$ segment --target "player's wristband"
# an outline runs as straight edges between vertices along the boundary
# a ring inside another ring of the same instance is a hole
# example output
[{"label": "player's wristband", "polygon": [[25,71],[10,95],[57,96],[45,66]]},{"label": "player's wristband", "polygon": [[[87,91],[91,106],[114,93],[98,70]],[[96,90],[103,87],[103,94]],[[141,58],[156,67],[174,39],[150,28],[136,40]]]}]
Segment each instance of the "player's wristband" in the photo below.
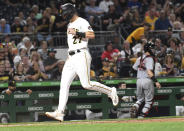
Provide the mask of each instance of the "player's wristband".
[{"label": "player's wristband", "polygon": [[85,34],[85,32],[76,32],[76,36],[84,38],[86,37]]},{"label": "player's wristband", "polygon": [[154,77],[156,76],[152,76],[151,79],[154,80],[152,81],[156,83],[157,82],[158,82],[156,78]]}]

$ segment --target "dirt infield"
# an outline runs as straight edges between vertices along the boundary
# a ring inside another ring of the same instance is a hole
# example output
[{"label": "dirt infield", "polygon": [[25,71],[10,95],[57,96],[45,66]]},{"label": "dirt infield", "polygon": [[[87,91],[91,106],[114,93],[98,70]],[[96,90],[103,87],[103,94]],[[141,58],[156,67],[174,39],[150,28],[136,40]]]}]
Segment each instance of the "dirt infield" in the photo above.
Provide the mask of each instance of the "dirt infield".
[{"label": "dirt infield", "polygon": [[25,126],[36,126],[49,125],[47,126],[52,125],[60,125],[64,124],[62,125],[73,124],[90,124],[105,123],[142,123],[157,122],[184,122],[184,118],[158,118],[150,119],[146,118],[148,119],[134,119],[124,120],[120,119],[114,120],[106,120],[102,121],[104,120],[90,121],[74,121],[58,122],[43,122],[39,123],[41,122],[29,123],[20,123],[14,124],[16,123],[12,124],[10,123],[8,124],[1,124],[0,127],[10,127]]}]

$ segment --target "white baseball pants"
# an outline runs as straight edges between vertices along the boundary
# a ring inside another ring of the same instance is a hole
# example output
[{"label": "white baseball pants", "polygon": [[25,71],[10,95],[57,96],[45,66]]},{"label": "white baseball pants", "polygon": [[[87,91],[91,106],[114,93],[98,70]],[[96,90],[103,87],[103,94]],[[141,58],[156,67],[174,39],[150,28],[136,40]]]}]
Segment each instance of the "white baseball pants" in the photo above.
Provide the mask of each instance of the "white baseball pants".
[{"label": "white baseball pants", "polygon": [[98,82],[90,81],[90,73],[91,57],[87,49],[81,49],[81,52],[80,52],[68,57],[63,68],[61,80],[60,87],[59,101],[58,110],[62,112],[64,112],[68,99],[69,91],[70,86],[74,78],[78,75],[82,86],[83,88],[96,91],[107,94],[109,96],[110,96],[111,90],[111,88],[102,84]]}]

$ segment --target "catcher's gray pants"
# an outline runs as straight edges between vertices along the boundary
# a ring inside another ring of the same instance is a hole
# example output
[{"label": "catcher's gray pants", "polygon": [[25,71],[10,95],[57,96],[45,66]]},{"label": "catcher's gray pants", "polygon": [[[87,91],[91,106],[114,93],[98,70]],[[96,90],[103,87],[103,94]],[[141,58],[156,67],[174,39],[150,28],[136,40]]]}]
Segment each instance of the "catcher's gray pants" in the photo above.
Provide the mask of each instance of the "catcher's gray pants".
[{"label": "catcher's gray pants", "polygon": [[147,114],[151,107],[153,102],[154,94],[154,85],[151,79],[147,78],[140,78],[142,79],[137,79],[137,93],[136,91],[137,99],[136,105],[139,109],[139,107],[144,101],[145,103],[145,104],[142,110],[142,114],[143,113]]}]

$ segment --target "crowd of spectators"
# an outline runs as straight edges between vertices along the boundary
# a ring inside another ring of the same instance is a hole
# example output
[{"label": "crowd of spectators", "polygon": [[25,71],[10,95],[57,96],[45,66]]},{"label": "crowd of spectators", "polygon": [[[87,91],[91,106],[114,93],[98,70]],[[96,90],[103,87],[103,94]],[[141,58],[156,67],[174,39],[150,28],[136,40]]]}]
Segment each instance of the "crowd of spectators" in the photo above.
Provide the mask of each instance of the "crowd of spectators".
[{"label": "crowd of spectators", "polygon": [[[84,1],[80,0],[71,0],[70,2],[74,3],[80,16],[86,18],[90,23],[95,31],[101,30],[106,31],[114,31],[120,33],[123,38],[125,38],[120,47],[116,47],[114,41],[106,41],[104,44],[104,52],[101,53],[101,69],[97,70],[95,69],[91,70],[91,73],[94,78],[97,76],[101,78],[131,77],[135,76],[131,69],[132,64],[135,62],[136,58],[142,55],[142,46],[148,41],[154,42],[156,46],[155,57],[156,55],[155,66],[155,72],[156,76],[176,76],[184,73],[184,59],[183,55],[184,51],[184,2],[177,0],[88,0]],[[62,19],[59,7],[62,3],[70,1],[54,1],[45,0],[44,2],[40,0],[36,1],[26,0],[0,0],[0,5],[5,9],[0,11],[0,35],[5,37],[0,43],[0,80],[7,80],[11,75],[15,81],[46,80],[58,80],[60,79],[64,61],[56,59],[55,55],[56,52],[52,35],[53,32],[66,32],[67,22]],[[11,37],[10,33],[29,33],[36,34],[37,37],[37,41],[33,41],[28,35],[23,36],[19,42],[15,42]],[[9,9],[15,12],[11,14],[11,18],[5,17]],[[159,33],[160,30],[165,30],[165,33]],[[151,32],[158,31],[155,35]]]}]

